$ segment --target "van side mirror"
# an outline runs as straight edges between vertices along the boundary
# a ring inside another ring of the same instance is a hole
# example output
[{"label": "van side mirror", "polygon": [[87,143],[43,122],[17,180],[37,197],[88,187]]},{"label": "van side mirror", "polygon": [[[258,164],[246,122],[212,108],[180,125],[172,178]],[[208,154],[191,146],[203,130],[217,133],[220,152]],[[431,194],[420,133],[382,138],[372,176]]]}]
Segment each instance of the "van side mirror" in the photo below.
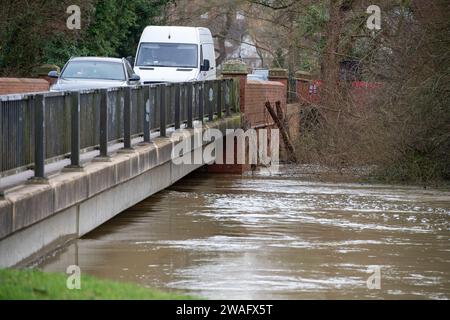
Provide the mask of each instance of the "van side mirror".
[{"label": "van side mirror", "polygon": [[203,63],[200,68],[200,71],[209,71],[210,69],[210,61],[208,59],[204,59],[203,62]]},{"label": "van side mirror", "polygon": [[129,78],[129,82],[135,82],[140,81],[140,76],[136,74],[134,74]]},{"label": "van side mirror", "polygon": [[56,78],[56,80],[59,76],[57,71],[55,70],[53,70],[49,72],[48,75],[49,78]]}]

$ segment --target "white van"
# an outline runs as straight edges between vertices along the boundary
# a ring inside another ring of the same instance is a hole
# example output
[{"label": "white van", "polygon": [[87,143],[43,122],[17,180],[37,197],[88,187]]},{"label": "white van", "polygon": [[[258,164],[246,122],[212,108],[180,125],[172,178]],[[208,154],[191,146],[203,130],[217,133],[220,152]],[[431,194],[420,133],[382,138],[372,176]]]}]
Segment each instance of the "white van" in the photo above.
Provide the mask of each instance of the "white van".
[{"label": "white van", "polygon": [[148,26],[144,30],[141,36],[135,60],[134,69],[135,73],[140,76],[141,83],[145,84],[161,82],[179,82],[212,80],[216,79],[216,70],[214,44],[210,30],[206,28],[192,27],[166,26]]}]

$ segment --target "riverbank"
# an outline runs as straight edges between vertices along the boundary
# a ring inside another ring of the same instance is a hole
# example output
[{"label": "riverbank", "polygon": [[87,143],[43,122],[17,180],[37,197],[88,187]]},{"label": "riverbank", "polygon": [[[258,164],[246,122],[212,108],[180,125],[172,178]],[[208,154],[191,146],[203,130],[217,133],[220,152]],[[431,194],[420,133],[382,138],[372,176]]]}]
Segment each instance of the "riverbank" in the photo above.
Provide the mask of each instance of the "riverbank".
[{"label": "riverbank", "polygon": [[77,289],[69,290],[66,285],[68,275],[61,273],[48,273],[33,269],[24,269],[20,270],[12,269],[0,269],[0,300],[52,300],[56,299],[61,300],[92,300],[96,299],[101,300],[126,300],[130,299],[137,300],[170,300],[195,299],[189,296],[167,293],[130,283],[122,283],[113,281],[97,279],[97,278],[83,274],[81,277],[81,289]]},{"label": "riverbank", "polygon": [[[349,166],[343,167],[331,166],[327,166],[319,164],[283,164],[283,174],[298,178],[304,181],[317,182],[346,183],[381,184],[405,186],[417,187],[421,187],[425,189],[430,188],[438,190],[450,190],[450,181],[442,180],[436,180],[419,183],[418,181],[413,182],[399,179],[391,179],[379,173],[379,169],[376,165],[368,166]],[[270,173],[268,169],[260,167],[260,170],[267,171],[270,176],[270,174],[277,175],[277,173],[275,172]]]}]

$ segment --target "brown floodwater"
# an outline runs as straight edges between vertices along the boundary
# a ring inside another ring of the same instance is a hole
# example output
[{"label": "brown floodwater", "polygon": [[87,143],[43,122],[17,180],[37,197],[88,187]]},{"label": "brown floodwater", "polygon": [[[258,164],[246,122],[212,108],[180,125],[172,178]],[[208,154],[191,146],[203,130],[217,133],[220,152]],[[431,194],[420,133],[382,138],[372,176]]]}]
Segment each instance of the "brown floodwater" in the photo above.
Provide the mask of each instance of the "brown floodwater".
[{"label": "brown floodwater", "polygon": [[[311,182],[304,179],[292,169],[282,168],[278,174],[264,172],[246,176],[222,175],[195,173],[122,213],[90,233],[48,257],[37,266],[44,270],[64,272],[68,265],[77,264],[83,273],[121,281],[135,282],[145,286],[219,299],[384,299],[450,299],[450,192],[412,187],[364,184]],[[369,289],[366,282],[377,267],[380,275],[373,283],[376,288]]]}]

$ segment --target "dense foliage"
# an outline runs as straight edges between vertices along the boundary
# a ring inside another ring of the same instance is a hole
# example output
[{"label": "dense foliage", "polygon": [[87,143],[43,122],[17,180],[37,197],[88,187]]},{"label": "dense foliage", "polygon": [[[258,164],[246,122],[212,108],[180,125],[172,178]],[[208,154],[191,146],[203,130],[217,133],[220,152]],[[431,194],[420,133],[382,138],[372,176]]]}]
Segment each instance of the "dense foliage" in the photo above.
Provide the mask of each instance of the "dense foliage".
[{"label": "dense foliage", "polygon": [[[161,24],[164,20],[164,8],[172,0],[65,0],[31,1],[21,0],[15,1],[1,0],[0,23],[0,76],[28,76],[32,74],[35,67],[44,63],[50,63],[62,66],[71,56],[80,55],[106,56],[119,57],[133,55],[141,33],[145,26],[153,24]],[[81,30],[68,30],[66,22],[70,15],[66,10],[72,4],[78,5],[81,10]]]},{"label": "dense foliage", "polygon": [[[252,4],[247,15],[267,22],[262,26],[258,25],[258,44],[264,43],[281,48],[272,53],[273,65],[288,68],[291,74],[299,69],[310,71],[314,79],[320,79],[319,98],[310,103],[308,95],[302,98],[303,118],[301,122],[302,134],[297,142],[298,158],[305,163],[318,163],[338,168],[349,167],[375,168],[374,176],[388,180],[420,183],[427,184],[431,182],[450,179],[450,93],[448,89],[450,64],[450,2],[443,0],[424,1],[418,0],[357,0],[314,1],[308,0],[246,0]],[[380,8],[381,27],[375,30],[367,27],[368,7],[375,4]],[[379,89],[352,89],[353,80],[365,81]]]}]

